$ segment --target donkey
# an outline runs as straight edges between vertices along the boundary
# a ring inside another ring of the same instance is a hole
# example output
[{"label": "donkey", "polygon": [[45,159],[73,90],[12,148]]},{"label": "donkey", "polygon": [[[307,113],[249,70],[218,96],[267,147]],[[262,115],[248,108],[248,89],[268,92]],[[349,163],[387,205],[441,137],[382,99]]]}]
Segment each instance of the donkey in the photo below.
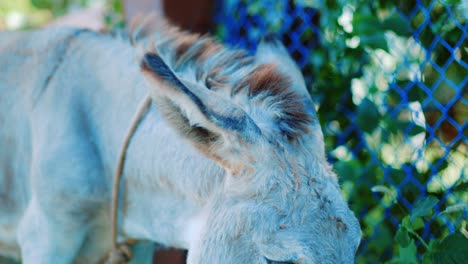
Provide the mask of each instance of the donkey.
[{"label": "donkey", "polygon": [[78,29],[55,29],[0,33],[0,254],[21,259],[24,264],[101,263],[111,246],[109,210],[112,192],[111,187],[121,146],[140,102],[149,94],[152,102],[133,135],[128,149],[123,174],[118,212],[119,241],[135,240],[133,263],[150,263],[153,244],[188,249],[188,264],[244,263],[263,264],[353,263],[361,235],[359,223],[341,195],[337,179],[325,157],[323,137],[313,104],[300,71],[279,42],[272,39],[262,41],[254,57],[243,51],[225,47],[210,37],[190,34],[161,23],[154,31],[136,30],[131,39]]}]

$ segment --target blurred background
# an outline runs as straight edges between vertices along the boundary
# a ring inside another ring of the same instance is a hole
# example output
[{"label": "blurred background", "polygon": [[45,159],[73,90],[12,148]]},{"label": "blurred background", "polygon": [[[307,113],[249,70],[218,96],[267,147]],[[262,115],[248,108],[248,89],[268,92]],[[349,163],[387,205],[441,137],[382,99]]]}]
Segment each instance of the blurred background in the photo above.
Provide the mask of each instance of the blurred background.
[{"label": "blurred background", "polygon": [[[222,42],[254,52],[259,39],[267,33],[275,33],[302,69],[318,111],[325,137],[329,159],[340,178],[343,193],[359,219],[363,230],[363,240],[357,254],[357,263],[466,263],[468,256],[468,232],[466,226],[468,211],[468,2],[464,0],[275,0],[95,0],[1,0],[0,5],[0,30],[22,30],[48,26],[74,25],[102,31],[121,30],[133,17],[152,11],[166,16],[175,23],[191,31],[212,33]],[[184,263],[185,251],[163,250],[155,255],[155,263]]]}]

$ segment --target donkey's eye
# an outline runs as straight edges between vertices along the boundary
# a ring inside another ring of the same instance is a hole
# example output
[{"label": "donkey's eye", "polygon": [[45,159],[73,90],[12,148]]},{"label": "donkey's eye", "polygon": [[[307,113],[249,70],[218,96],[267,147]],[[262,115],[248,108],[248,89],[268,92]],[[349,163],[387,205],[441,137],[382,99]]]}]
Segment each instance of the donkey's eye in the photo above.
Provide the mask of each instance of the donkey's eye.
[{"label": "donkey's eye", "polygon": [[277,261],[271,260],[267,258],[265,258],[267,264],[294,264],[293,262],[287,261]]}]

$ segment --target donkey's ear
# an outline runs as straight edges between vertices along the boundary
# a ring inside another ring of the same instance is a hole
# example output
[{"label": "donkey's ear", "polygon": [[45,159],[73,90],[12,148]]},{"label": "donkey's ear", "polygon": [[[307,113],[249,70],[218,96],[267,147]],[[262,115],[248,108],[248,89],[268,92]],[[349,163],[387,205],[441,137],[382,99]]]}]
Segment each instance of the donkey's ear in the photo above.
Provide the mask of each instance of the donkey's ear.
[{"label": "donkey's ear", "polygon": [[323,134],[318,120],[313,101],[308,91],[301,71],[284,46],[273,34],[267,34],[262,40],[259,45],[255,56],[256,62],[259,64],[268,63],[275,64],[278,70],[291,79],[291,86],[288,88],[293,90],[302,96],[306,112],[310,115],[313,122],[311,122],[310,127],[311,135],[314,143],[324,156]]},{"label": "donkey's ear", "polygon": [[256,143],[261,137],[261,131],[251,118],[241,109],[212,91],[196,84],[183,81],[176,76],[160,56],[154,53],[147,53],[142,57],[141,66],[143,74],[150,84],[150,92],[161,112],[180,134],[185,137],[191,142],[203,153],[234,174],[242,170],[245,157],[243,149]]},{"label": "donkey's ear", "polygon": [[311,98],[307,90],[303,76],[300,70],[294,60],[290,57],[288,52],[282,43],[272,34],[267,34],[261,41],[258,47],[255,57],[257,64],[266,64],[271,63],[277,65],[277,69],[281,71],[285,75],[289,76],[292,81],[292,88],[302,95]]}]

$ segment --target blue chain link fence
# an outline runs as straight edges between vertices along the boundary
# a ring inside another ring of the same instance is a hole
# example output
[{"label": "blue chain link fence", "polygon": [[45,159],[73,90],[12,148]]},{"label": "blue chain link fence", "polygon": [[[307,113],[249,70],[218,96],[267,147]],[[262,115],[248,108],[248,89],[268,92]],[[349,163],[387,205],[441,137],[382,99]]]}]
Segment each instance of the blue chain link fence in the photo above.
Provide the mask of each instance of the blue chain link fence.
[{"label": "blue chain link fence", "polygon": [[421,261],[455,263],[468,256],[464,253],[450,252],[452,258],[440,254],[451,242],[459,249],[466,249],[466,237],[468,169],[468,2],[454,0],[410,1],[376,1],[304,0],[300,1],[242,0],[218,1],[216,11],[217,35],[227,43],[255,52],[256,45],[264,34],[273,32],[281,39],[302,70],[317,106],[326,139],[329,158],[340,177],[344,194],[360,220],[364,235],[357,259],[357,263],[382,263],[389,260],[395,263],[417,263]]}]

